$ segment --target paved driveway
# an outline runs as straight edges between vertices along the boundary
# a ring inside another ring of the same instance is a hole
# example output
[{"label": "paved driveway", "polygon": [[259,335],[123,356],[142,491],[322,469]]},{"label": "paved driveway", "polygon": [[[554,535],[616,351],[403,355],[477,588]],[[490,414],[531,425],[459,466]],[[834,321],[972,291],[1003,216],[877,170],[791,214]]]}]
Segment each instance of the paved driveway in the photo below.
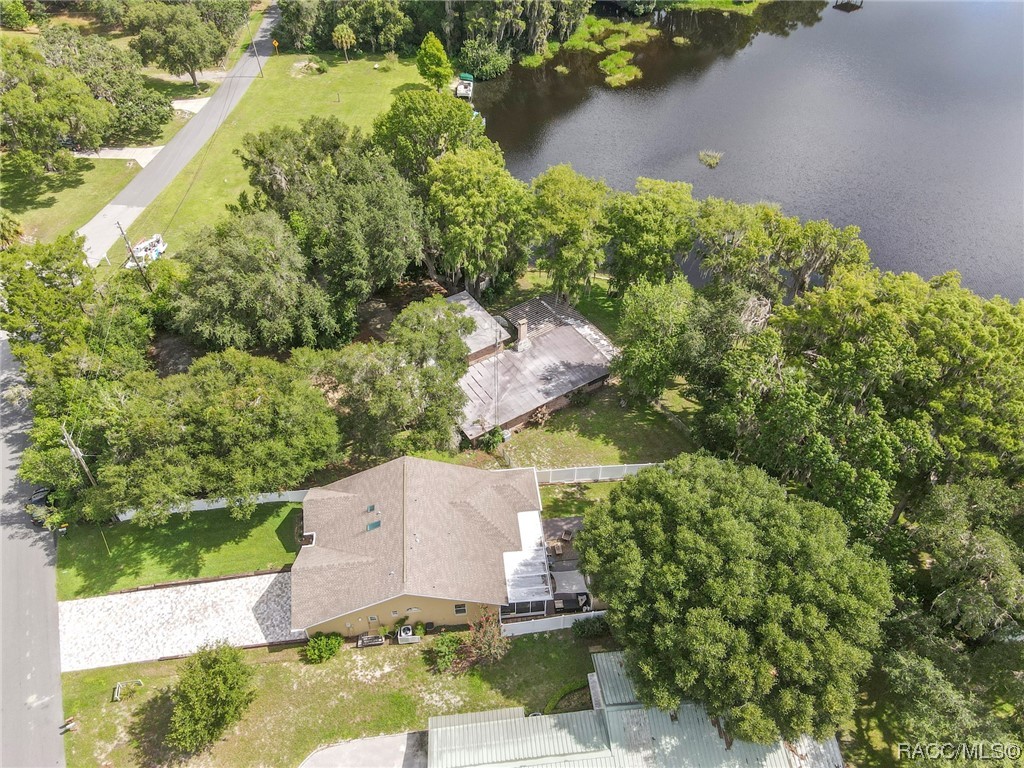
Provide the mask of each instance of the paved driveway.
[{"label": "paved driveway", "polygon": [[255,645],[303,638],[303,632],[292,633],[290,619],[290,573],[281,573],[215,581],[68,601],[59,603],[61,642],[61,666],[64,671],[88,669],[190,654],[203,645],[224,641],[236,646]]},{"label": "paved driveway", "polygon": [[422,731],[348,741],[322,748],[311,754],[301,763],[300,768],[427,768],[427,733]]}]

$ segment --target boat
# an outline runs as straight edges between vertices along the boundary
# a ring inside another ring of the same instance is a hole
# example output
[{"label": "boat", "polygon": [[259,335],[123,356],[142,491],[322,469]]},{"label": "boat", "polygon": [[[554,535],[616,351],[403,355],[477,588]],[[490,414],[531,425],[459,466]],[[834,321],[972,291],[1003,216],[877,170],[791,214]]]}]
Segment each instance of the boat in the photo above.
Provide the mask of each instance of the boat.
[{"label": "boat", "polygon": [[472,100],[474,85],[474,80],[473,75],[466,73],[461,73],[455,87],[455,94],[458,98],[462,98],[468,101]]}]

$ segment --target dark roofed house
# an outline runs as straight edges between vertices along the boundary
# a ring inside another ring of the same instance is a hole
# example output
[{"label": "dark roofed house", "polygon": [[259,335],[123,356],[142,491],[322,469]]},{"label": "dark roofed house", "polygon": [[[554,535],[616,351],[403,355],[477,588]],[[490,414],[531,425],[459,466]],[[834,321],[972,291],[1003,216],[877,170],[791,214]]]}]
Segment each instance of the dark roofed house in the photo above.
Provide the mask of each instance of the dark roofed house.
[{"label": "dark roofed house", "polygon": [[[610,363],[618,351],[606,336],[572,307],[549,295],[536,298],[512,308],[503,313],[517,334],[515,345],[508,348],[492,347],[494,354],[472,356],[475,345],[471,344],[470,367],[460,383],[467,399],[460,430],[473,441],[496,426],[505,429],[523,424],[541,407],[554,410],[567,404],[569,396],[575,392],[600,386],[608,376]],[[496,326],[501,327],[466,293],[467,298]]]},{"label": "dark roofed house", "polygon": [[349,637],[394,624],[399,617],[440,625],[464,624],[489,610],[497,614],[502,606],[525,594],[551,600],[548,571],[529,568],[544,551],[539,494],[534,469],[488,471],[405,456],[307,493],[303,503],[303,523],[306,545],[301,548],[291,572],[293,628],[312,635],[318,632],[338,632]]}]

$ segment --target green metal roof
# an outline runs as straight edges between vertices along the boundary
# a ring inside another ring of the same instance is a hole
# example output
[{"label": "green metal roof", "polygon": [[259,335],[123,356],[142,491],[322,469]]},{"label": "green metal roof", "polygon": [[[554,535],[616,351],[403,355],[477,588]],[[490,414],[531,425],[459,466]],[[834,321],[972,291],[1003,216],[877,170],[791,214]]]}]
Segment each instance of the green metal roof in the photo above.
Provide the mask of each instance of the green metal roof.
[{"label": "green metal roof", "polygon": [[604,707],[611,707],[637,704],[639,700],[634,687],[625,669],[625,656],[621,651],[592,654],[592,661],[597,674]]},{"label": "green metal roof", "polygon": [[428,721],[428,729],[432,731],[439,728],[478,723],[483,723],[509,719],[520,719],[525,717],[525,711],[523,707],[513,707],[509,708],[498,709],[472,713],[449,715],[431,716]]},{"label": "green metal roof", "polygon": [[479,716],[487,713],[447,716],[443,727],[431,725],[428,740],[428,763],[431,768],[455,768],[512,763],[519,766],[585,758],[610,757],[607,735],[602,714],[591,710],[536,717],[508,717],[493,715],[482,720]]}]

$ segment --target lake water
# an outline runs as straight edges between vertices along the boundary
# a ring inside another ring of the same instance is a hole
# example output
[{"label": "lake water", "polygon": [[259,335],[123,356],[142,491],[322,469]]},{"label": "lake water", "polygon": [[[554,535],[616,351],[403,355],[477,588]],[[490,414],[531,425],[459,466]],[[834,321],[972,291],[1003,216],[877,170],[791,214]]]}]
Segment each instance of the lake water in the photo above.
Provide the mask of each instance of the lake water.
[{"label": "lake water", "polygon": [[[487,133],[503,147],[509,169],[518,177],[527,180],[554,164],[569,162],[581,173],[603,177],[616,188],[630,189],[638,175],[692,182],[695,196],[717,196],[748,202],[766,200],[779,203],[788,214],[859,226],[878,266],[897,271],[912,270],[926,277],[959,269],[967,286],[986,296],[1024,297],[1024,3],[885,2],[866,0],[862,8],[846,14],[823,2],[777,3],[759,8],[753,17],[676,11],[654,20],[663,36],[634,50],[644,79],[614,90],[604,85],[595,54],[565,52],[535,71],[516,67],[507,76],[477,86],[476,106],[487,118]],[[719,168],[705,169],[696,157],[702,148],[724,152]],[[694,42],[684,49],[670,42],[678,34]],[[558,63],[570,68],[568,76],[553,70]]]}]

